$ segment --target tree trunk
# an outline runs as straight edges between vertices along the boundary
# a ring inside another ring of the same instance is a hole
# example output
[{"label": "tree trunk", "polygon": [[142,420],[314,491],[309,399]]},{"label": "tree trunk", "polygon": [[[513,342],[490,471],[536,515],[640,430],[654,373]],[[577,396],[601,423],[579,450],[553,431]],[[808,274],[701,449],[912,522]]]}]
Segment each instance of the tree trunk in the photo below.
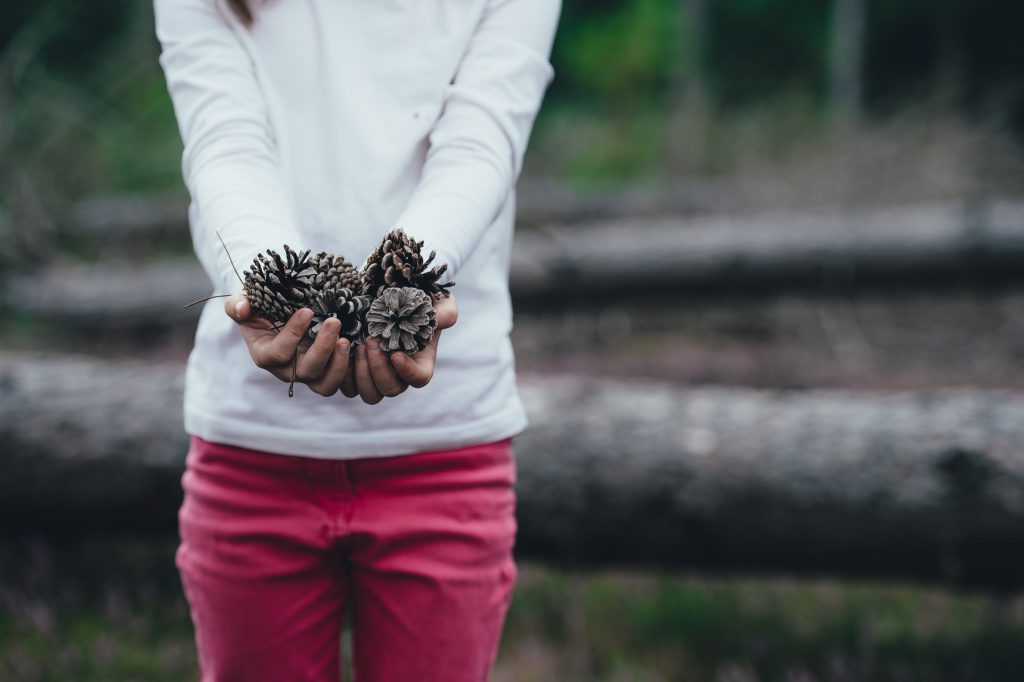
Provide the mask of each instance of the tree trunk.
[{"label": "tree trunk", "polygon": [[861,113],[863,94],[863,59],[865,34],[866,0],[834,0],[833,14],[831,72],[831,98],[833,115],[839,129],[847,129],[857,123]]},{"label": "tree trunk", "polygon": [[682,174],[692,175],[701,170],[706,157],[705,142],[707,133],[708,99],[704,75],[704,59],[707,30],[707,0],[681,0],[679,30],[680,40],[677,61],[673,76],[672,108],[670,112],[669,150],[670,176]]},{"label": "tree trunk", "polygon": [[[516,442],[519,533],[517,546],[520,556],[585,565],[658,565],[699,570],[813,572],[936,580],[1001,587],[1024,583],[1024,395],[966,390],[881,394],[834,391],[778,392],[728,388],[685,388],[650,382],[523,377],[522,390],[532,425]],[[32,526],[71,531],[100,527],[173,528],[187,443],[181,427],[181,370],[178,366],[110,362],[54,356],[0,355],[0,441],[5,445],[0,467],[0,507],[8,530]]]}]

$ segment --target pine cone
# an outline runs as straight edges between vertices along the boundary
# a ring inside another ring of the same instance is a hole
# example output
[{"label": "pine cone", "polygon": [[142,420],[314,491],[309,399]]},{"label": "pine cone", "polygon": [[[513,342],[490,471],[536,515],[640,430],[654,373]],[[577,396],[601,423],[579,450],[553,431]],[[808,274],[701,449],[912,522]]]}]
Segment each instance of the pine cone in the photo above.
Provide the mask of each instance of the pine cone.
[{"label": "pine cone", "polygon": [[432,250],[425,261],[422,255],[423,241],[417,241],[409,237],[402,229],[395,229],[388,233],[373,251],[368,259],[363,275],[363,293],[375,298],[380,296],[384,289],[391,287],[411,287],[419,289],[432,296],[449,294],[448,289],[455,283],[437,284],[438,280],[447,271],[447,264],[427,269],[437,254]]},{"label": "pine cone", "polygon": [[385,287],[380,296],[373,301],[366,315],[368,335],[380,339],[380,348],[387,353],[399,350],[411,354],[424,349],[432,338],[436,325],[436,316],[430,296],[422,290],[411,287]]},{"label": "pine cone", "polygon": [[309,250],[299,253],[284,245],[285,256],[284,260],[276,251],[268,249],[266,258],[263,254],[258,254],[244,276],[244,291],[255,313],[273,322],[285,323],[297,309],[308,306],[315,296],[312,283],[317,271],[309,263]]},{"label": "pine cone", "polygon": [[317,271],[312,283],[317,290],[346,288],[358,293],[361,288],[361,276],[357,268],[342,256],[336,256],[325,252],[321,252],[310,258],[310,265]]},{"label": "pine cone", "polygon": [[344,287],[324,289],[317,294],[310,309],[315,312],[306,335],[314,339],[324,320],[334,317],[341,321],[341,330],[339,335],[356,343],[362,340],[364,324],[363,319],[367,310],[370,306],[370,299],[365,296],[355,294],[352,289]]}]

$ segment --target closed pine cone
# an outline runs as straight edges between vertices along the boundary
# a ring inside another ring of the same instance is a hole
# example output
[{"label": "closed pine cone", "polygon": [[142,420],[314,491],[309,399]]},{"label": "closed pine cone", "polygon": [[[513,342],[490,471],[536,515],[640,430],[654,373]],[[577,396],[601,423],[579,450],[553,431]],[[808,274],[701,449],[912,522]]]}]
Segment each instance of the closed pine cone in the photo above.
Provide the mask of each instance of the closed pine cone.
[{"label": "closed pine cone", "polygon": [[388,353],[400,350],[408,354],[412,354],[424,349],[429,343],[436,327],[436,316],[430,296],[422,290],[411,287],[386,287],[372,303],[366,315],[368,335],[380,339],[380,348]]},{"label": "closed pine cone", "polygon": [[383,290],[389,287],[412,287],[422,290],[431,296],[440,295],[449,295],[448,290],[454,283],[438,284],[438,281],[448,268],[446,264],[427,269],[437,254],[432,250],[425,261],[422,252],[424,242],[414,240],[401,229],[395,229],[388,233],[369,256],[363,275],[363,293],[375,297],[380,296]]},{"label": "closed pine cone", "polygon": [[367,310],[371,306],[369,297],[355,294],[352,289],[345,287],[323,289],[317,294],[311,306],[314,313],[307,334],[310,338],[314,338],[325,320],[333,317],[341,320],[341,329],[339,335],[355,343],[359,343],[362,339],[364,326],[363,319]]},{"label": "closed pine cone", "polygon": [[317,271],[312,283],[317,290],[347,288],[358,294],[361,288],[361,276],[357,268],[342,256],[338,256],[324,252],[321,252],[310,258],[310,265]]}]

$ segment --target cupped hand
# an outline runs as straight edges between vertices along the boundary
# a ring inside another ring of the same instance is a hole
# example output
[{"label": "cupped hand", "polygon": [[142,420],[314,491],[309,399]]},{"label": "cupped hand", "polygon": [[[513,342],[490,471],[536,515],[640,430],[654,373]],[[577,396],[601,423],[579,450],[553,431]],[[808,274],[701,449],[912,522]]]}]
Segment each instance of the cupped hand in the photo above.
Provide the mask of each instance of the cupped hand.
[{"label": "cupped hand", "polygon": [[398,351],[388,354],[381,350],[377,339],[369,338],[356,349],[354,370],[348,374],[341,387],[342,394],[351,397],[358,395],[368,404],[376,404],[384,398],[397,396],[409,387],[420,388],[427,385],[433,376],[438,343],[442,330],[452,327],[457,322],[458,314],[454,295],[433,300],[437,325],[431,340],[423,350],[413,355]]},{"label": "cupped hand", "polygon": [[341,387],[349,370],[349,340],[339,337],[340,321],[334,318],[324,321],[312,345],[301,344],[313,314],[309,308],[296,311],[284,325],[277,328],[269,321],[254,314],[247,298],[242,294],[234,294],[225,300],[225,312],[238,324],[250,354],[255,364],[285,382],[295,381],[306,384],[314,392],[324,396],[334,395]]}]

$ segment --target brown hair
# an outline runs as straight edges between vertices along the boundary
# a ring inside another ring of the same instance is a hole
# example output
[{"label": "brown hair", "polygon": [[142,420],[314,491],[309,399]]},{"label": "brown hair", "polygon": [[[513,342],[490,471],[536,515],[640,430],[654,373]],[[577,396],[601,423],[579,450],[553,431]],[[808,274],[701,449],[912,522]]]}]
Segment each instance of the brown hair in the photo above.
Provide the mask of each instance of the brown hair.
[{"label": "brown hair", "polygon": [[232,11],[245,26],[250,26],[253,21],[253,15],[248,3],[248,0],[227,0],[228,4]]}]

